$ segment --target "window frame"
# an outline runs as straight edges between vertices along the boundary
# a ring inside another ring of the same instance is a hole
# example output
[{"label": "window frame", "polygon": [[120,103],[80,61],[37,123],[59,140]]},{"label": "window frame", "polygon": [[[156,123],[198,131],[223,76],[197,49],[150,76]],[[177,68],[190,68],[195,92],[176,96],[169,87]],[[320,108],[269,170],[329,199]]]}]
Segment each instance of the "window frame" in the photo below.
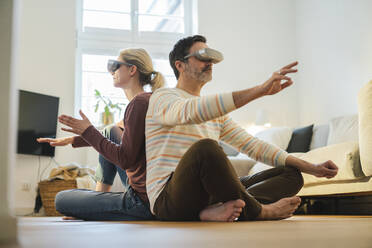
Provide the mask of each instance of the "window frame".
[{"label": "window frame", "polygon": [[83,54],[102,55],[117,55],[121,49],[128,47],[140,47],[146,49],[150,54],[153,59],[164,58],[168,59],[168,55],[175,42],[183,37],[197,33],[197,0],[184,0],[184,33],[155,32],[145,31],[138,32],[138,0],[131,0],[131,24],[132,30],[125,30],[109,29],[88,27],[83,30],[83,0],[76,0],[76,32],[75,39],[76,45],[75,62],[75,107],[74,112],[77,117],[79,112],[82,107],[82,78],[83,74],[82,67],[82,58]]}]

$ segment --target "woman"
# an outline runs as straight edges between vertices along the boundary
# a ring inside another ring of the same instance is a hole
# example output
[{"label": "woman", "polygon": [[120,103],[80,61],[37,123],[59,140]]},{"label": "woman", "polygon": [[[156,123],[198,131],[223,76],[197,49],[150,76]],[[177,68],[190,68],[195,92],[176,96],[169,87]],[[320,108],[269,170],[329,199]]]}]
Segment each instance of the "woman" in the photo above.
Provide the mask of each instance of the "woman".
[{"label": "woman", "polygon": [[[87,117],[80,110],[81,120],[65,115],[58,117],[61,123],[69,127],[62,130],[74,133],[80,136],[55,139],[39,138],[38,142],[47,142],[53,146],[60,146],[70,144],[74,147],[78,147],[90,145],[96,149],[103,157],[105,162],[101,162],[102,175],[97,189],[101,191],[109,191],[113,179],[112,172],[106,173],[107,164],[116,165],[127,173],[129,186],[125,193],[99,192],[79,189],[64,191],[57,194],[56,199],[56,209],[63,214],[86,220],[139,220],[153,218],[149,208],[145,184],[146,176],[145,136],[144,132],[146,115],[150,93],[145,93],[143,87],[149,83],[153,91],[163,85],[164,79],[160,73],[153,70],[151,58],[144,49],[126,49],[121,52],[117,60],[109,60],[108,69],[113,76],[114,86],[122,88],[130,102],[126,109],[123,122],[124,127],[122,132],[118,126],[112,127],[107,133],[110,140],[102,135],[98,130],[93,127]],[[106,174],[110,174],[110,179],[105,178]],[[121,135],[123,139],[116,139]]]}]

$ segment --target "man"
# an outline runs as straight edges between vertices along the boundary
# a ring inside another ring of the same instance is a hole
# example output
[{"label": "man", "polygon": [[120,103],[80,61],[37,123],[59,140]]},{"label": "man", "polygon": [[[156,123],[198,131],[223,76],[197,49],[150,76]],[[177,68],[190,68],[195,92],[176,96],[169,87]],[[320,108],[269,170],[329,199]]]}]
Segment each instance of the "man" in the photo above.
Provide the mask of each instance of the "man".
[{"label": "man", "polygon": [[[337,174],[338,167],[331,161],[315,165],[289,155],[284,151],[257,139],[241,128],[226,114],[260,97],[276,94],[293,83],[287,74],[296,72],[296,62],[284,67],[261,85],[245,90],[200,97],[200,92],[203,86],[212,79],[212,65],[222,59],[217,50],[209,49],[203,36],[196,35],[178,41],[170,54],[170,62],[178,81],[175,89],[161,89],[154,92],[150,99],[146,120],[147,188],[152,213],[162,220],[187,220],[220,221],[269,219],[281,219],[290,217],[300,204],[300,198],[294,196],[302,186],[302,177],[299,171],[322,177],[332,178]],[[267,172],[247,180],[247,185],[243,186],[223,151],[216,141],[221,140],[231,145],[256,160],[275,166],[274,171]],[[289,186],[292,178],[298,182],[296,187]]]}]

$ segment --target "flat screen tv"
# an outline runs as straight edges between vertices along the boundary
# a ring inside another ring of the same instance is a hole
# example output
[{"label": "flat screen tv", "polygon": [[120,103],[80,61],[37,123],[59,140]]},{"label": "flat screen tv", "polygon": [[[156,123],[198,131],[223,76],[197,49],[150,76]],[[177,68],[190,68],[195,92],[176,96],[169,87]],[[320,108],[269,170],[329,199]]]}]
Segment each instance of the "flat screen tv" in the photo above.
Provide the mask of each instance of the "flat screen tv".
[{"label": "flat screen tv", "polygon": [[19,102],[18,125],[17,153],[22,154],[29,154],[34,155],[54,157],[55,153],[55,148],[50,146],[48,143],[38,143],[35,138],[44,137],[56,138],[56,134],[59,102],[59,97],[50,96],[22,90],[19,91]]}]

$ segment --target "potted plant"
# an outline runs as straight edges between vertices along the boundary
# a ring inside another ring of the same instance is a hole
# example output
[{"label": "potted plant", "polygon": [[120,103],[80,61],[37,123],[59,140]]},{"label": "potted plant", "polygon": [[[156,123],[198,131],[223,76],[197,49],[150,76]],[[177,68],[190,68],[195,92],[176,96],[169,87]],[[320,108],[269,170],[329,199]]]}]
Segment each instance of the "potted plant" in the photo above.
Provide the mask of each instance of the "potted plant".
[{"label": "potted plant", "polygon": [[104,112],[101,113],[101,123],[104,125],[108,125],[113,123],[114,121],[113,114],[115,110],[119,110],[119,116],[121,115],[122,107],[123,107],[127,104],[121,103],[117,103],[113,104],[111,100],[107,97],[102,95],[99,90],[95,89],[95,95],[96,101],[95,108],[95,112],[97,112],[99,107],[101,103],[104,105]]}]

